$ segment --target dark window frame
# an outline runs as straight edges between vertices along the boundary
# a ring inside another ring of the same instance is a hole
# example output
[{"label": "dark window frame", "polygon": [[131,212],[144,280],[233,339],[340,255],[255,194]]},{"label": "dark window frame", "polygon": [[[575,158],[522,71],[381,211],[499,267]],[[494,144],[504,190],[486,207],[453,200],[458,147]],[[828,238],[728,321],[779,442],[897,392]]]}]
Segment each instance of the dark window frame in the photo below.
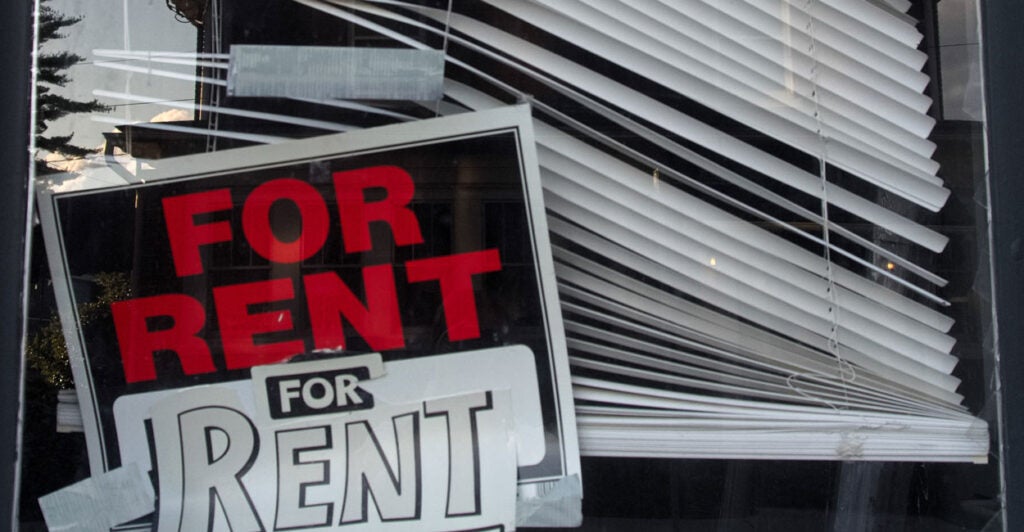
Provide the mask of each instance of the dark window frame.
[{"label": "dark window frame", "polygon": [[0,432],[0,528],[17,529],[15,506],[19,431],[13,430],[19,419],[21,392],[23,317],[22,297],[25,293],[26,217],[28,206],[28,172],[30,161],[28,146],[30,127],[30,78],[34,1],[17,1],[7,6],[0,27],[0,65],[9,75],[5,76],[0,94],[1,116],[6,117],[0,131],[0,159],[8,169],[0,175],[0,242],[4,242],[4,251],[0,256],[0,324],[0,427],[6,428]]},{"label": "dark window frame", "polygon": [[981,3],[983,58],[985,75],[992,226],[992,259],[994,277],[998,352],[1000,356],[1000,375],[1002,386],[1002,425],[1003,461],[1005,485],[1006,530],[1018,530],[1024,522],[1024,455],[1015,444],[1024,438],[1024,394],[1016,389],[1024,380],[1024,363],[1020,350],[1024,343],[1024,333],[1020,326],[1024,313],[1024,234],[1024,183],[1020,180],[1024,143],[1024,109],[1019,105],[1024,75],[1024,35],[1019,28],[1024,16],[1024,4],[1013,0],[989,0]]}]

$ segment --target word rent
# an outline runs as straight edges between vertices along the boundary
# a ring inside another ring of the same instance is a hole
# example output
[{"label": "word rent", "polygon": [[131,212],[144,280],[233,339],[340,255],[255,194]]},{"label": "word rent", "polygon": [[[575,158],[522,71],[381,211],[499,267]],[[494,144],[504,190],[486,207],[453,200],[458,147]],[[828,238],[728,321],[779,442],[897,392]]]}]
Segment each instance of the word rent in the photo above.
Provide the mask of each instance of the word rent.
[{"label": "word rent", "polygon": [[277,530],[381,527],[388,523],[435,521],[480,516],[483,511],[481,496],[489,450],[481,446],[489,428],[498,417],[491,392],[482,391],[340,416],[314,418],[300,424],[257,428],[252,419],[228,400],[224,404],[188,405],[165,404],[154,411],[155,446],[160,497],[159,520],[161,529],[186,530],[209,530],[220,519],[232,530]]},{"label": "word rent", "polygon": [[[240,207],[241,232],[224,218],[236,208],[230,187],[166,197],[162,203],[168,241],[176,274],[180,278],[204,275],[203,247],[244,239],[255,253],[275,264],[296,264],[315,255],[326,243],[334,223],[339,224],[344,253],[358,253],[372,250],[371,223],[387,226],[396,247],[423,243],[419,222],[410,206],[416,187],[409,173],[395,166],[378,166],[334,173],[332,183],[339,219],[333,220],[322,192],[305,181],[289,178],[272,179],[251,190]],[[345,347],[343,319],[375,350],[382,351],[405,347],[394,268],[390,263],[361,268],[365,302],[360,300],[335,272],[311,273],[298,278],[279,278],[213,287],[212,297],[224,369],[233,370],[282,361],[307,351],[309,339],[295,329],[292,310],[260,310],[260,306],[284,305],[303,291],[313,350]],[[183,374],[191,375],[215,372],[214,347],[204,338],[212,327],[204,303],[189,294],[173,293],[131,299],[114,303],[111,308],[126,381],[130,383],[156,380],[155,354],[169,351],[178,358]],[[449,341],[479,338],[480,334],[472,277],[502,269],[497,248],[406,261],[403,274],[407,283],[437,283],[440,291]],[[302,219],[297,239],[282,240],[271,227],[271,209],[281,202],[291,203]],[[273,332],[275,341],[259,340]]]}]

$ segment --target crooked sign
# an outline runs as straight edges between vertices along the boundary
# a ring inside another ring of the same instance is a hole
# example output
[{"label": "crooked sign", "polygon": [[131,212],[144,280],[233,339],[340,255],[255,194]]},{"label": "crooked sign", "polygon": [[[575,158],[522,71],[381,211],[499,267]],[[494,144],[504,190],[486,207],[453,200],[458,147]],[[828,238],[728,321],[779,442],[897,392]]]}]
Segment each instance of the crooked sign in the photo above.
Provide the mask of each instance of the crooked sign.
[{"label": "crooked sign", "polygon": [[[379,355],[361,355],[253,368],[253,380],[127,396],[117,401],[115,412],[119,434],[133,435],[120,441],[124,459],[144,469],[152,468],[150,453],[155,457],[158,491],[167,503],[160,505],[157,518],[161,530],[233,529],[256,530],[391,530],[515,528],[516,463],[543,448],[543,433],[528,428],[540,426],[539,396],[534,386],[511,388],[499,375],[535,378],[533,355],[524,345],[461,353],[432,360],[424,358],[382,363]],[[217,493],[218,504],[211,504],[210,493]]]},{"label": "crooked sign", "polygon": [[[64,192],[43,188],[40,193],[41,219],[85,425],[91,466],[97,473],[131,463],[154,467],[161,492],[160,519],[172,504],[164,470],[187,467],[169,457],[189,426],[166,420],[223,421],[221,432],[266,449],[291,445],[282,426],[291,424],[309,438],[308,456],[352,453],[339,439],[360,437],[356,432],[404,412],[423,437],[440,434],[440,405],[428,401],[449,397],[472,412],[489,409],[475,403],[484,396],[498,414],[491,426],[508,431],[516,445],[513,467],[520,484],[552,482],[580,473],[563,332],[557,301],[528,108],[522,106],[314,139],[163,161],[141,183]],[[297,485],[316,468],[303,461],[284,469],[260,468],[261,486]],[[513,351],[530,369],[495,374],[496,383],[477,365],[497,348]],[[383,366],[423,363],[416,372],[378,378],[367,367],[344,362],[377,351]],[[346,500],[334,502],[336,525],[359,517]],[[252,493],[240,482],[232,493],[255,499],[282,497],[280,490]],[[362,382],[394,387],[383,403]],[[281,516],[287,521],[325,513],[323,509]],[[295,368],[316,363],[316,372],[296,373]],[[262,451],[242,462],[265,463]],[[435,443],[402,447],[428,452]],[[115,302],[98,306],[113,290],[118,294]],[[362,435],[380,443],[374,428]],[[505,392],[520,400],[495,400]],[[187,416],[209,406],[205,416]],[[208,440],[206,455],[217,454]]]}]

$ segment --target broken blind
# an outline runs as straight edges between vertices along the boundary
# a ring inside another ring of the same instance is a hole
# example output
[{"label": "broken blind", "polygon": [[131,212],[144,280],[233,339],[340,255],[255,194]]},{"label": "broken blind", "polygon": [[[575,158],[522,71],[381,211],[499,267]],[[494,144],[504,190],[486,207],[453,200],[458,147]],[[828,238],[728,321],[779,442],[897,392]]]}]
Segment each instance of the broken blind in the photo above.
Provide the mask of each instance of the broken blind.
[{"label": "broken blind", "polygon": [[[412,49],[439,50],[445,55],[444,100],[423,102],[419,112],[403,115],[371,102],[305,98],[306,103],[377,113],[391,120],[410,120],[529,101],[533,105],[538,149],[574,378],[582,452],[598,456],[985,461],[988,448],[988,426],[963,407],[947,302],[938,294],[947,281],[933,271],[934,257],[945,249],[949,239],[926,222],[949,198],[929,136],[934,126],[920,33],[905,0],[662,0],[639,3],[616,0],[483,0],[476,2],[293,0]],[[197,58],[214,70],[228,69],[227,55]],[[301,126],[342,131],[353,124],[319,124],[305,120]],[[247,132],[217,130],[204,133],[237,138]],[[256,118],[288,122],[288,116],[265,114]]]}]

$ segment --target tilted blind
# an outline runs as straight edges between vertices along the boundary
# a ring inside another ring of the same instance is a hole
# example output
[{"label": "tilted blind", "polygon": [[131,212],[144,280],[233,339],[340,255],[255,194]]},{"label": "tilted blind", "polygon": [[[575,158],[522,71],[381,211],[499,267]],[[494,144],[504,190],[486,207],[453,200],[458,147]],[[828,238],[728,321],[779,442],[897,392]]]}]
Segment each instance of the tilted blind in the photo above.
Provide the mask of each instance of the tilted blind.
[{"label": "tilted blind", "polygon": [[[904,0],[662,0],[639,3],[616,0],[483,0],[476,2],[293,0],[413,48],[444,50],[446,61],[445,99],[410,115],[359,101],[309,100],[305,103],[353,109],[400,121],[529,101],[534,108],[536,138],[569,345],[583,454],[610,456],[985,461],[988,427],[962,406],[946,302],[936,293],[947,281],[930,270],[930,256],[943,251],[949,239],[920,220],[943,207],[949,197],[935,161],[924,52],[917,50],[922,38]],[[206,110],[338,132],[355,126],[213,106]],[[106,50],[108,56],[155,62],[183,62],[225,72],[227,56],[122,55]],[[278,142],[281,138],[220,129],[203,133],[260,142]],[[141,101],[139,94],[103,93],[106,98]],[[880,242],[879,233],[900,243],[896,247]]]}]

